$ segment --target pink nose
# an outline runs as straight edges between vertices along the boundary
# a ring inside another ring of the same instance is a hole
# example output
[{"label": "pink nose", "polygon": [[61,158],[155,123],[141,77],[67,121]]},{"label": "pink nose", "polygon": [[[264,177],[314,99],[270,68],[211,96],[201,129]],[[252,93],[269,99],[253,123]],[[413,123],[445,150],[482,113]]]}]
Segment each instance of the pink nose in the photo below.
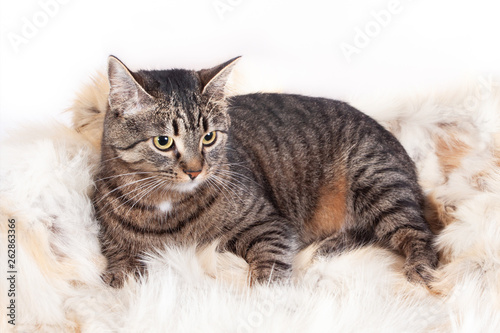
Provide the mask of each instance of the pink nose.
[{"label": "pink nose", "polygon": [[191,170],[187,170],[183,169],[183,172],[187,174],[190,178],[192,180],[193,180],[200,174],[202,170],[201,169],[199,170],[194,170],[196,171]]}]

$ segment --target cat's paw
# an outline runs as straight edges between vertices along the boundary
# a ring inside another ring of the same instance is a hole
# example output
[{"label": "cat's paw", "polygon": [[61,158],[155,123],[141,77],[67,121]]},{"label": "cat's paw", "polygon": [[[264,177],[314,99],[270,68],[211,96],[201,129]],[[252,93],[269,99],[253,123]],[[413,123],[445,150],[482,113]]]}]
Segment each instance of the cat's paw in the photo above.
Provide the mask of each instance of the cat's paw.
[{"label": "cat's paw", "polygon": [[284,282],[288,281],[291,277],[292,273],[291,269],[277,269],[275,266],[270,268],[261,268],[251,269],[250,274],[250,285],[254,285],[255,283],[260,284],[265,284]]},{"label": "cat's paw", "polygon": [[127,276],[126,272],[122,270],[108,270],[101,275],[102,280],[108,285],[109,285],[114,288],[119,288],[123,287],[125,280]]},{"label": "cat's paw", "polygon": [[428,256],[430,257],[416,259],[408,258],[405,263],[403,268],[406,276],[409,281],[413,283],[420,284],[424,285],[430,288],[431,284],[434,280],[435,269],[437,265],[437,256]]},{"label": "cat's paw", "polygon": [[405,274],[408,280],[413,283],[426,285],[427,287],[433,280],[433,276],[434,270],[429,267],[425,265],[405,265],[404,268]]}]

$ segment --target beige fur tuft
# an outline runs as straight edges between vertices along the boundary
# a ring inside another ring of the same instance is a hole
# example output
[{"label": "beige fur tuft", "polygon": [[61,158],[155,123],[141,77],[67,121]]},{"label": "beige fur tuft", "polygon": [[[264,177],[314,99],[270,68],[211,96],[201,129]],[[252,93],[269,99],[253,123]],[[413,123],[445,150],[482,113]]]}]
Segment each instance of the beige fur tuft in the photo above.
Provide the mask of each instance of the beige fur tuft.
[{"label": "beige fur tuft", "polygon": [[106,75],[99,72],[90,80],[92,81],[85,85],[77,94],[77,96],[70,110],[73,115],[73,127],[87,139],[96,149],[100,149],[100,147],[102,136],[102,130],[105,113],[108,107],[109,83]]}]

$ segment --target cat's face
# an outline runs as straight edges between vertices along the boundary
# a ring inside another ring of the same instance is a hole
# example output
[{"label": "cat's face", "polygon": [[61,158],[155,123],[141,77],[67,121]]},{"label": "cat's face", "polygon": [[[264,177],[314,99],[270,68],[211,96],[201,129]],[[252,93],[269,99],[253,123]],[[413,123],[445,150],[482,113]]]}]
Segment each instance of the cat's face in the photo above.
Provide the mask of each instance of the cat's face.
[{"label": "cat's face", "polygon": [[224,101],[224,88],[227,77],[234,61],[226,63],[212,69],[197,72],[184,70],[130,72],[125,66],[114,57],[110,57],[109,64],[110,93],[109,100],[110,108],[106,115],[103,139],[103,151],[108,151],[108,156],[103,156],[103,163],[107,158],[124,173],[135,173],[149,183],[161,190],[184,192],[192,191],[211,177],[217,177],[217,172],[225,156],[225,147],[230,124]]}]

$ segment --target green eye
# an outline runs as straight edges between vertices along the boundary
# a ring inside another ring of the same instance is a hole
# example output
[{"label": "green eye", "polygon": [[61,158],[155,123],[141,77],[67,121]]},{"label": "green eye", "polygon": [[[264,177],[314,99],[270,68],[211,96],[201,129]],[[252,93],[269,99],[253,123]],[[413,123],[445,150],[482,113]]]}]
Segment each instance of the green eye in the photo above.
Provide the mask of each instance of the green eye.
[{"label": "green eye", "polygon": [[167,136],[157,136],[153,138],[153,142],[156,148],[162,151],[168,150],[168,149],[172,147],[174,142],[172,138]]},{"label": "green eye", "polygon": [[217,137],[216,132],[217,131],[212,131],[204,136],[202,141],[203,145],[208,146],[212,145],[216,140]]}]

